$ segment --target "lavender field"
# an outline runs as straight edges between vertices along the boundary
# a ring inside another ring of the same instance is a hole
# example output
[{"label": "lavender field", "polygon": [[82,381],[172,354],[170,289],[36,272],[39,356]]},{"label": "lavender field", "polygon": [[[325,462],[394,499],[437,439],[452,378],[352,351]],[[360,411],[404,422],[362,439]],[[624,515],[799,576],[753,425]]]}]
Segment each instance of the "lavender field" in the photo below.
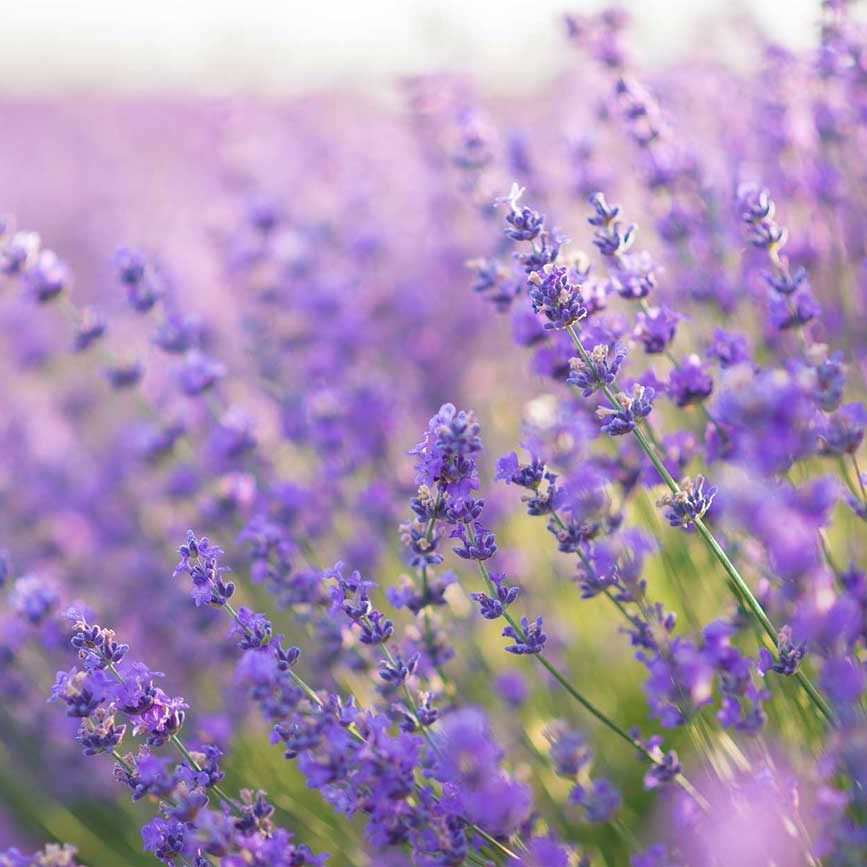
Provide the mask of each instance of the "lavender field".
[{"label": "lavender field", "polygon": [[99,94],[0,97],[0,867],[237,867],[498,865],[502,867],[854,867],[867,863],[867,55],[867,19],[854,1],[817,1],[813,44],[793,49],[745,18],[734,33],[738,55],[694,46],[685,54],[640,61],[639,36],[619,8],[557,20],[569,65],[547,82],[509,90],[448,70],[400,77],[383,90],[345,87],[241,98]]}]

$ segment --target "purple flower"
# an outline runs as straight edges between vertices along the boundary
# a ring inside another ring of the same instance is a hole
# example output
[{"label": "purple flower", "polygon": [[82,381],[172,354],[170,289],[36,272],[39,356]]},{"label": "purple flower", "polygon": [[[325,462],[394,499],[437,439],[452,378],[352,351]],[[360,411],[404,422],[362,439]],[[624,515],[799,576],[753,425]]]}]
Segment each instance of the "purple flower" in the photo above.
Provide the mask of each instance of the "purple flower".
[{"label": "purple flower", "polygon": [[126,288],[129,301],[136,312],[144,313],[150,310],[164,293],[150,263],[141,252],[127,247],[119,247],[115,254],[114,261],[119,280]]},{"label": "purple flower", "polygon": [[7,237],[0,231],[0,275],[13,276],[18,276],[33,262],[38,258],[41,240],[38,234],[33,232],[17,232]]},{"label": "purple flower", "polygon": [[699,474],[694,480],[687,477],[681,481],[678,492],[666,495],[657,501],[657,505],[666,507],[664,513],[666,518],[673,527],[689,528],[697,519],[702,518],[709,509],[718,490],[715,486],[709,486],[705,489],[705,478]]},{"label": "purple flower", "polygon": [[528,691],[527,685],[525,679],[519,672],[507,670],[498,675],[494,682],[494,686],[506,704],[512,707],[517,708],[523,705],[527,699]]},{"label": "purple flower", "polygon": [[541,653],[544,646],[547,641],[547,636],[543,630],[543,618],[539,616],[531,623],[527,617],[522,617],[518,628],[514,627],[510,624],[503,629],[502,636],[513,639],[514,643],[503,648],[508,652],[518,655],[529,655]]},{"label": "purple flower", "polygon": [[863,664],[859,660],[848,657],[841,657],[827,660],[822,667],[819,680],[820,686],[827,695],[836,703],[842,705],[854,705],[859,701],[864,691],[866,680]]},{"label": "purple flower", "polygon": [[636,325],[633,333],[634,337],[642,343],[647,354],[656,354],[664,352],[674,339],[678,323],[683,317],[666,307],[653,307],[644,312],[639,312],[636,317]]},{"label": "purple flower", "polygon": [[584,808],[587,821],[594,823],[602,823],[611,820],[620,808],[622,797],[618,789],[607,779],[603,777],[596,777],[588,788],[577,784],[572,790],[569,797],[571,802],[579,805]]},{"label": "purple flower", "polygon": [[563,777],[570,778],[577,776],[592,760],[592,754],[583,735],[578,732],[567,729],[557,729],[550,733],[551,744],[550,753],[552,763],[557,774]]},{"label": "purple flower", "polygon": [[451,536],[460,540],[462,544],[452,550],[461,558],[482,561],[490,558],[497,552],[497,547],[494,534],[477,521],[470,524],[459,524],[453,531]]},{"label": "purple flower", "polygon": [[226,374],[226,368],[222,363],[198,350],[191,350],[186,355],[177,372],[180,387],[184,394],[191,396],[197,396],[210,388]]},{"label": "purple flower", "polygon": [[134,387],[141,380],[144,371],[139,361],[135,359],[131,359],[108,368],[105,372],[107,378],[112,387],[118,390]]},{"label": "purple flower", "polygon": [[668,393],[677,406],[683,407],[704,401],[711,395],[714,386],[712,378],[705,368],[699,356],[692,354],[671,370],[667,387]]},{"label": "purple flower", "polygon": [[157,327],[151,339],[153,343],[161,348],[165,352],[173,354],[181,354],[194,349],[201,339],[202,325],[195,316],[182,316],[178,314],[169,314]]},{"label": "purple flower", "polygon": [[471,598],[479,604],[480,613],[485,619],[494,620],[502,616],[505,611],[515,600],[519,594],[519,588],[515,586],[509,586],[505,584],[505,575],[491,572],[490,576],[496,595],[493,599],[484,593],[478,592],[471,593]]},{"label": "purple flower", "polygon": [[768,191],[755,184],[749,183],[740,185],[737,194],[742,218],[748,229],[748,240],[756,247],[768,249],[782,246],[785,242],[786,236],[785,230],[777,225],[773,219],[775,207]]},{"label": "purple flower", "polygon": [[36,625],[45,621],[55,608],[60,598],[58,591],[53,583],[36,575],[26,575],[17,579],[13,586],[10,600],[13,609],[30,623]]},{"label": "purple flower", "polygon": [[496,466],[495,481],[501,480],[509,484],[513,484],[533,490],[538,488],[545,474],[545,465],[539,458],[532,456],[529,464],[525,465],[520,464],[516,452],[512,452],[498,459]]},{"label": "purple flower", "polygon": [[568,269],[562,266],[550,264],[544,267],[542,271],[533,271],[528,278],[530,286],[528,293],[534,312],[543,314],[547,320],[544,325],[545,330],[563,329],[586,317],[588,312],[581,294],[579,284],[572,282]]},{"label": "purple flower", "polygon": [[418,484],[447,491],[454,496],[464,496],[478,486],[478,478],[473,455],[482,448],[479,436],[480,427],[473,412],[459,411],[451,404],[444,404],[431,419],[424,439],[411,450],[410,454],[416,456],[416,480]]},{"label": "purple flower", "polygon": [[716,359],[720,364],[722,368],[728,368],[740,363],[749,362],[751,358],[747,337],[741,333],[729,332],[718,328],[714,330],[711,342],[706,351],[707,356]]},{"label": "purple flower", "polygon": [[82,312],[80,322],[73,341],[73,351],[80,352],[86,350],[105,334],[107,327],[106,319],[98,309],[91,307],[87,307]]},{"label": "purple flower", "polygon": [[44,303],[57,297],[69,284],[71,277],[69,268],[53,251],[43,249],[36,255],[35,260],[27,267],[22,276],[22,280],[25,290],[39,303]]},{"label": "purple flower", "polygon": [[589,362],[577,357],[570,358],[570,372],[565,381],[580,388],[584,397],[590,397],[596,390],[610,385],[614,382],[627,353],[626,347],[615,346],[613,351],[606,345],[599,344],[595,346],[589,354]]},{"label": "purple flower", "polygon": [[783,330],[801,327],[816,318],[820,312],[820,306],[811,292],[807,289],[803,289],[790,298],[781,299],[773,298],[770,302],[770,318],[774,327]]},{"label": "purple flower", "polygon": [[229,568],[220,563],[219,558],[224,552],[217,546],[211,545],[207,537],[197,538],[191,529],[187,534],[186,542],[179,547],[180,560],[174,570],[173,577],[183,572],[189,575],[193,583],[192,596],[198,606],[209,604],[218,607],[225,606],[234,593],[235,587],[232,582],[224,581],[222,576]]},{"label": "purple flower", "polygon": [[759,670],[763,675],[770,670],[785,676],[791,676],[797,671],[800,661],[806,654],[806,646],[802,643],[797,645],[793,643],[791,630],[788,626],[784,626],[779,631],[777,642],[777,658],[776,662],[770,651],[763,647],[759,652]]},{"label": "purple flower", "polygon": [[616,409],[606,406],[597,408],[597,415],[602,422],[601,431],[612,436],[621,436],[634,430],[638,422],[649,415],[652,409],[652,403],[655,393],[654,388],[646,388],[639,384],[633,384],[631,397],[622,391],[615,396],[620,407]]},{"label": "purple flower", "polygon": [[505,203],[509,205],[509,210],[505,218],[507,224],[504,231],[507,237],[515,241],[530,241],[538,236],[544,223],[544,215],[525,207],[519,207],[518,203],[525,190],[514,183],[508,196],[498,199],[496,203]]},{"label": "purple flower", "polygon": [[821,453],[828,455],[837,455],[854,454],[863,440],[865,428],[867,424],[867,409],[860,401],[846,404],[827,417],[819,432],[819,448]]}]

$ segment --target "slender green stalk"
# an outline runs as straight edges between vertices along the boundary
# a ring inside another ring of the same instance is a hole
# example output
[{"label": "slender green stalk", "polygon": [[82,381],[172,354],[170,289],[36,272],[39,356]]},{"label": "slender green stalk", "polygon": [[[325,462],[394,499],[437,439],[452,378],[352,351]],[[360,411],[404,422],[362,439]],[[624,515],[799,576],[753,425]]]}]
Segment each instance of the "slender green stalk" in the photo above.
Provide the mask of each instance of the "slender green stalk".
[{"label": "slender green stalk", "polygon": [[[652,764],[660,764],[660,760],[637,739],[633,737],[606,714],[598,708],[589,700],[556,668],[545,657],[542,653],[533,653],[533,657],[563,688],[567,693],[602,724],[637,751]],[[678,784],[691,795],[698,805],[705,811],[709,809],[709,804],[703,797],[681,773],[675,779]],[[484,561],[476,561],[479,570],[489,594],[496,598],[497,592]],[[503,616],[520,640],[524,639],[524,633],[520,625],[508,611],[504,611]],[[466,521],[465,526],[470,543],[476,544],[476,540],[472,524]]]},{"label": "slender green stalk", "polygon": [[865,487],[864,479],[860,470],[858,460],[856,455],[853,451],[850,455],[856,478],[860,491],[861,499],[867,504],[867,487]]},{"label": "slender green stalk", "polygon": [[[714,535],[707,527],[701,518],[696,518],[693,524],[713,554],[723,567],[738,597],[750,611],[776,646],[778,633],[763,608],[738,570],[728,557]],[[646,455],[672,493],[677,494],[681,492],[680,486],[667,469],[654,448],[640,427],[636,426],[632,431]],[[813,703],[830,724],[835,724],[835,718],[831,707],[805,674],[799,670],[794,675]],[[566,328],[583,361],[592,367],[592,362],[573,324]],[[605,384],[602,389],[606,397],[615,409],[620,409],[620,405],[610,387]]]}]

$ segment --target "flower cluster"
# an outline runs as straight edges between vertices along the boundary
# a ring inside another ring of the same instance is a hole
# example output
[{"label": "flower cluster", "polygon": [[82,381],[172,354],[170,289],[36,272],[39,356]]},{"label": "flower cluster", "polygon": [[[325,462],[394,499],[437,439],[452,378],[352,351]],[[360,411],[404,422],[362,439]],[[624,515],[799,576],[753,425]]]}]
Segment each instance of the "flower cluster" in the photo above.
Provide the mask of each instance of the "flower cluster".
[{"label": "flower cluster", "polygon": [[406,867],[495,864],[534,867],[867,863],[863,781],[867,758],[867,474],[865,146],[867,33],[853,3],[826,0],[813,47],[783,48],[750,26],[737,31],[746,63],[713,58],[713,47],[642,70],[631,49],[627,13],[615,8],[565,19],[576,60],[553,87],[492,93],[452,74],[406,76],[391,100],[361,100],[342,91],[274,103],[103,99],[4,106],[0,190],[35,233],[0,215],[0,361],[4,406],[0,428],[0,830],[2,867],[165,863],[174,867],[294,867],[325,862]]}]

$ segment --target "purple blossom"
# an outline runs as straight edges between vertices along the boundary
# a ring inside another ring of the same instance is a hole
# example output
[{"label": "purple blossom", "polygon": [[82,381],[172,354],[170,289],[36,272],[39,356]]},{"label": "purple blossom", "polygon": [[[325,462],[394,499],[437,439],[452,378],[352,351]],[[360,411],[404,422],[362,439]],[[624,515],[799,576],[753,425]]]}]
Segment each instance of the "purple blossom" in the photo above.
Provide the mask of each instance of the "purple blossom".
[{"label": "purple blossom", "polygon": [[589,362],[579,358],[570,359],[570,372],[566,381],[570,384],[580,388],[584,397],[590,397],[596,390],[612,385],[628,352],[623,346],[616,346],[612,351],[608,346],[600,344],[595,346],[588,356]]},{"label": "purple blossom", "polygon": [[671,370],[667,386],[668,393],[677,406],[683,407],[704,401],[713,393],[714,384],[712,378],[697,355],[690,355],[682,362]]},{"label": "purple blossom", "polygon": [[583,807],[588,822],[595,823],[601,823],[610,821],[619,809],[622,801],[621,793],[617,789],[609,780],[603,777],[596,777],[588,787],[578,784],[572,790],[569,797],[570,801]]},{"label": "purple blossom", "polygon": [[569,271],[565,267],[556,265],[546,265],[542,271],[533,271],[528,279],[530,286],[528,293],[534,312],[543,314],[547,320],[543,326],[547,330],[564,329],[587,316],[588,312],[581,294],[579,284],[570,279]]},{"label": "purple blossom", "polygon": [[620,407],[616,409],[606,406],[602,406],[597,409],[597,415],[601,421],[601,431],[612,436],[621,436],[634,430],[638,422],[649,415],[652,410],[652,402],[655,395],[654,389],[635,384],[632,389],[632,395],[621,392],[615,396]]},{"label": "purple blossom", "polygon": [[503,648],[508,652],[518,655],[529,655],[541,653],[544,646],[547,641],[547,636],[543,630],[543,618],[539,616],[532,622],[526,617],[522,617],[518,628],[508,624],[502,631],[502,636],[513,639],[514,643]]}]

